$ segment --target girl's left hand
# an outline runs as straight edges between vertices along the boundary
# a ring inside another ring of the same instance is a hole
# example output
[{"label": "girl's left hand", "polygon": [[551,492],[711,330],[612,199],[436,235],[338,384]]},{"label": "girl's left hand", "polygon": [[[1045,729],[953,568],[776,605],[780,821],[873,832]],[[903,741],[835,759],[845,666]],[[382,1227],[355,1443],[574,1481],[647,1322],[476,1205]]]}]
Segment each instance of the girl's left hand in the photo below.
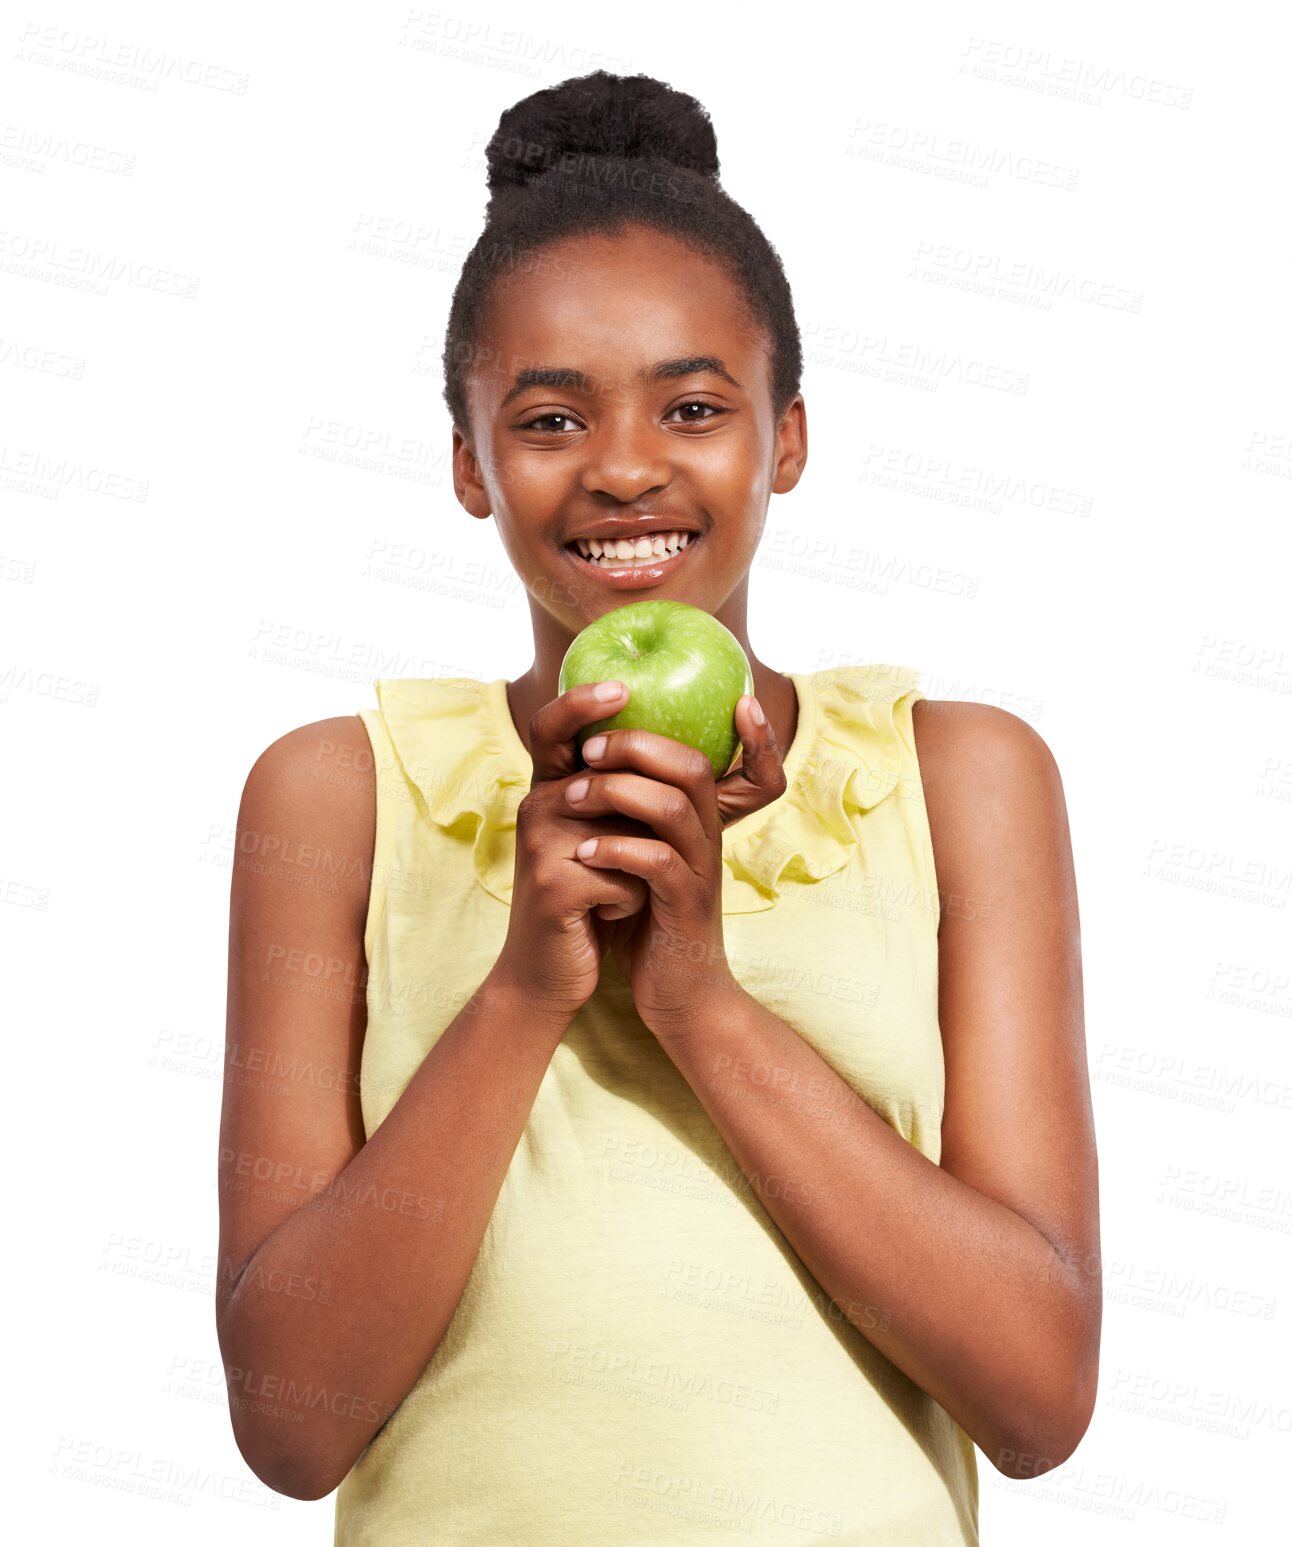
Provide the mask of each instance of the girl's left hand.
[{"label": "girl's left hand", "polygon": [[[736,706],[735,723],[742,742],[741,764],[718,781],[706,756],[677,740],[638,729],[618,729],[590,739],[582,751],[588,770],[585,798],[577,799],[580,780],[567,787],[571,813],[593,816],[618,813],[651,828],[658,837],[602,836],[579,843],[575,856],[585,864],[622,870],[647,882],[648,906],[607,926],[610,948],[633,993],[638,1015],[657,1036],[680,1035],[704,1015],[706,1001],[715,1003],[738,987],[725,953],[722,930],[722,832],[727,824],[776,800],[788,786],[771,721],[759,724],[751,712],[752,697],[743,696]],[[613,919],[612,905],[602,905]]]}]

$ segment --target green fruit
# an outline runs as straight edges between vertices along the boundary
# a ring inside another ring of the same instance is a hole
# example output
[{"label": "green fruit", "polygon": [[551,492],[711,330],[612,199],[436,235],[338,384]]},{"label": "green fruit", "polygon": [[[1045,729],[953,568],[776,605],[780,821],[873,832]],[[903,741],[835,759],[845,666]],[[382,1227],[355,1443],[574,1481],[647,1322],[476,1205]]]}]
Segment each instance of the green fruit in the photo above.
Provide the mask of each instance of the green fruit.
[{"label": "green fruit", "polygon": [[645,600],[609,610],[583,629],[572,642],[560,667],[558,693],[565,693],[575,686],[605,680],[622,680],[630,692],[627,704],[617,714],[580,729],[577,736],[578,747],[599,731],[638,727],[692,746],[708,757],[716,780],[728,772],[741,740],[734,722],[735,705],[743,694],[753,694],[754,684],[749,661],[738,639],[710,613],[689,604],[667,600]]}]

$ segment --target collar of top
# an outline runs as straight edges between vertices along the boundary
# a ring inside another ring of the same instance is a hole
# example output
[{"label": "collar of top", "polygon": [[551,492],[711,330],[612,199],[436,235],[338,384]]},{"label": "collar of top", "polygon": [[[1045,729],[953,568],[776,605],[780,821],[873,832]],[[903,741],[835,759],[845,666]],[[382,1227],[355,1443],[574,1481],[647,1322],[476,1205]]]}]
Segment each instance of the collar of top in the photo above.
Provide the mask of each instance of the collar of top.
[{"label": "collar of top", "polygon": [[[912,748],[895,710],[901,698],[920,694],[916,669],[889,665],[863,665],[786,674],[795,685],[800,710],[793,745],[783,759],[788,787],[777,800],[728,827],[723,834],[723,915],[766,911],[796,888],[812,885],[842,869],[853,856],[863,835],[863,817],[898,788]],[[532,761],[511,720],[504,679],[407,678],[376,680],[375,691],[399,762],[424,817],[469,845],[476,881],[489,895],[510,906],[514,873],[516,810],[532,780]]]}]

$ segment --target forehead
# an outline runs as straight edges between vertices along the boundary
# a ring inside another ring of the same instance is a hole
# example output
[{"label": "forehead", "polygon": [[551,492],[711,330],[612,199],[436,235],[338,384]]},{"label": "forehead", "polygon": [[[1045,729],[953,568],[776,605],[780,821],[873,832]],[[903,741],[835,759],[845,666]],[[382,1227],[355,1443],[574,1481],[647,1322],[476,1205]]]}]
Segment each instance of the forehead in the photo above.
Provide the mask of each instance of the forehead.
[{"label": "forehead", "polygon": [[666,357],[709,355],[720,357],[736,379],[749,386],[758,380],[766,343],[762,330],[749,318],[742,289],[725,266],[677,239],[635,227],[620,236],[601,235],[563,239],[530,255],[499,282],[491,299],[481,355],[482,386],[496,402],[519,370],[538,366],[577,367],[610,383],[631,383],[640,369]]}]

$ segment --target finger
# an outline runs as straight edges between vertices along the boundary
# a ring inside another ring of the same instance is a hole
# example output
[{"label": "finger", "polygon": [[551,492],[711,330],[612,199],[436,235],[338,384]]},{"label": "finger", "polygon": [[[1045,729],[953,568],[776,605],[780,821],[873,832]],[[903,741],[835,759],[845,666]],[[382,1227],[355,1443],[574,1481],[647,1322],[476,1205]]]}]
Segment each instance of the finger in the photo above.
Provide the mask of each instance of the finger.
[{"label": "finger", "polygon": [[744,694],[736,706],[735,723],[741,738],[742,752],[740,764],[716,784],[716,798],[723,822],[728,822],[768,805],[785,792],[788,782],[771,720],[765,716],[760,725],[751,711],[756,699]]},{"label": "finger", "polygon": [[608,771],[578,777],[565,783],[566,805],[578,815],[601,816],[609,812],[618,813],[644,825],[674,848],[697,874],[707,874],[711,862],[712,842],[691,799],[677,786],[625,771]]},{"label": "finger", "polygon": [[636,915],[649,901],[649,886],[640,878],[612,868],[590,870],[581,864],[576,857],[574,862],[580,866],[579,894],[582,906],[580,911],[594,911],[602,918],[622,918]]},{"label": "finger", "polygon": [[534,782],[562,778],[580,766],[575,741],[576,733],[585,726],[615,715],[627,703],[628,691],[622,682],[602,682],[578,685],[550,701],[539,709],[530,720],[529,733]]},{"label": "finger", "polygon": [[[702,832],[710,841],[721,837],[721,821],[716,798],[713,770],[708,758],[693,747],[669,737],[637,728],[612,730],[585,743],[581,753],[589,770],[628,768],[662,784],[671,786],[683,792],[696,815]],[[702,864],[699,853],[693,852],[688,856],[692,863]]]},{"label": "finger", "polygon": [[588,838],[576,848],[576,856],[588,867],[613,867],[644,880],[653,896],[669,911],[681,917],[687,910],[697,877],[675,849],[661,840],[615,836]]}]

